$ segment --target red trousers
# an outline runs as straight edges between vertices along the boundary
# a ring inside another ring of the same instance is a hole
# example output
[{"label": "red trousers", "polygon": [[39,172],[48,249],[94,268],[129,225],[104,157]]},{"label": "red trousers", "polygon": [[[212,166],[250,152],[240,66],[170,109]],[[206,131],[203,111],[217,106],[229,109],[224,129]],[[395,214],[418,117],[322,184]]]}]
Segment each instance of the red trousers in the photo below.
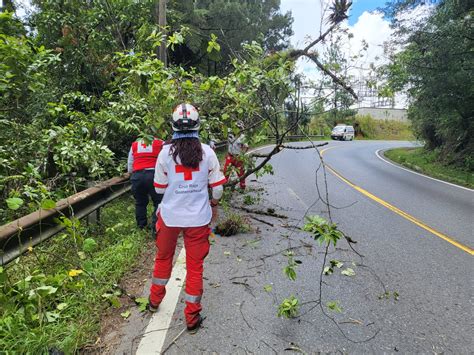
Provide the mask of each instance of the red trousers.
[{"label": "red trousers", "polygon": [[184,311],[187,325],[191,326],[195,324],[199,318],[199,314],[202,309],[200,301],[203,293],[203,262],[209,251],[210,247],[209,240],[210,228],[207,226],[180,228],[182,227],[169,227],[165,225],[160,215],[156,225],[157,232],[156,245],[158,249],[156,253],[152,284],[150,291],[150,302],[154,305],[160,304],[166,293],[166,284],[171,276],[173,256],[174,256],[179,233],[183,231],[186,254],[186,264],[185,299],[186,305]]},{"label": "red trousers", "polygon": [[[241,177],[245,174],[243,161],[239,158],[229,153],[228,153],[226,157],[224,168],[224,174],[227,178],[230,175],[231,171],[229,170],[229,166],[233,166],[237,169],[237,173],[239,177]],[[240,185],[241,189],[245,189],[246,187],[245,179],[240,179]]]}]

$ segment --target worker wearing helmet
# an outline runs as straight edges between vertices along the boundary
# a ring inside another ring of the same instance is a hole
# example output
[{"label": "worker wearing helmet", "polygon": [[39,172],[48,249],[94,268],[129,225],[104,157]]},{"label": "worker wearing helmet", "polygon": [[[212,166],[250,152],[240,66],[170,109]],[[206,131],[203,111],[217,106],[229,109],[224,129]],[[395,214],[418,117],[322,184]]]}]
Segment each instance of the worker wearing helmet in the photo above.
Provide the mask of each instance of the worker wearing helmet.
[{"label": "worker wearing helmet", "polygon": [[[232,134],[228,134],[228,151],[225,162],[224,167],[224,175],[228,178],[231,172],[230,168],[232,165],[236,169],[238,177],[240,178],[239,185],[242,190],[245,190],[246,186],[245,178],[242,178],[245,173],[244,164],[242,157],[242,154],[246,153],[248,149],[248,145],[244,142],[245,138],[243,133],[236,137]],[[245,129],[244,128],[243,122],[239,121],[236,126],[241,130]]]},{"label": "worker wearing helmet", "polygon": [[[166,286],[171,274],[173,258],[179,233],[183,231],[186,256],[185,308],[184,312],[188,330],[194,333],[199,327],[203,319],[200,314],[201,310],[201,299],[203,292],[203,262],[209,251],[210,244],[208,238],[210,234],[209,222],[217,216],[217,204],[223,193],[223,185],[227,180],[221,172],[218,160],[214,151],[207,145],[200,142],[198,135],[200,124],[198,111],[192,105],[184,103],[176,107],[172,116],[173,137],[170,144],[164,145],[156,164],[154,183],[157,193],[165,193],[159,208],[156,239],[157,251],[150,294],[149,305],[150,311],[157,311],[160,304],[166,293]],[[208,187],[212,188],[212,200],[209,199]]]},{"label": "worker wearing helmet", "polygon": [[149,202],[149,198],[151,198],[154,208],[152,215],[151,222],[153,234],[155,234],[156,214],[156,210],[163,196],[156,193],[153,184],[154,172],[157,158],[162,148],[163,141],[155,138],[153,141],[147,143],[140,139],[132,143],[129,153],[127,167],[128,173],[131,173],[131,190],[135,200],[135,213],[137,225],[140,229],[146,228],[148,223],[147,218],[147,206]]}]

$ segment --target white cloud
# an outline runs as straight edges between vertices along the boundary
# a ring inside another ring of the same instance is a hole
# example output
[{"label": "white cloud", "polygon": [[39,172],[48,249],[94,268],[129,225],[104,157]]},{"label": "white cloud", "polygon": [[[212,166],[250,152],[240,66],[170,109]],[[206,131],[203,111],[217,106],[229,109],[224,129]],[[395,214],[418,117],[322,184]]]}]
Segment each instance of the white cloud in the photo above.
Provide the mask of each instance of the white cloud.
[{"label": "white cloud", "polygon": [[282,13],[286,13],[287,11],[291,11],[294,19],[293,26],[293,30],[294,34],[291,39],[291,44],[295,47],[302,47],[308,43],[308,38],[312,37],[314,38],[318,36],[321,29],[321,16],[329,0],[282,0],[281,2],[280,9]]},{"label": "white cloud", "polygon": [[[362,78],[368,74],[371,63],[376,67],[387,63],[388,59],[384,57],[384,51],[383,46],[385,42],[389,40],[393,32],[390,26],[390,22],[383,18],[383,14],[379,12],[364,12],[351,27],[346,19],[341,25],[341,29],[346,29],[354,36],[350,39],[344,36],[341,44],[347,59],[359,53],[363,47],[363,40],[368,44],[368,48],[363,57],[351,63],[354,68],[350,70],[349,74],[358,80],[363,80]],[[328,26],[325,22],[321,27],[321,17],[330,2],[329,0],[282,0],[281,5],[282,13],[291,10],[294,18],[293,28],[294,34],[291,40],[292,47],[303,48],[308,42],[310,38],[315,38]],[[305,59],[300,59],[297,64],[297,71],[302,74],[309,80],[318,82],[322,79],[322,74],[315,64]],[[321,43],[315,49],[321,53],[324,49]],[[395,106],[404,106],[405,102],[402,98]]]},{"label": "white cloud", "polygon": [[346,23],[342,26],[346,28],[353,34],[353,38],[348,40],[345,46],[346,51],[349,56],[355,55],[361,51],[363,47],[363,41],[367,42],[368,48],[366,55],[361,65],[366,67],[372,63],[376,65],[381,64],[386,61],[383,57],[384,52],[383,47],[384,42],[389,40],[393,32],[388,21],[383,18],[383,14],[376,12],[364,12],[358,19],[358,21],[351,27]]}]

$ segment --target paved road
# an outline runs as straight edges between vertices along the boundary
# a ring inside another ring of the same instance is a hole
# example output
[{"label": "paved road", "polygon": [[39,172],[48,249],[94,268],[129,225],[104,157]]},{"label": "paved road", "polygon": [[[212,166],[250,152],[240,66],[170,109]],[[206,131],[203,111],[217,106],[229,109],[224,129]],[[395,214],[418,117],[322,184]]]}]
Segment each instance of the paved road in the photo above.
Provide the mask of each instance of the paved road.
[{"label": "paved road", "polygon": [[[251,207],[263,209],[270,207],[290,218],[284,219],[256,216],[274,226],[252,220],[254,232],[230,238],[218,239],[212,249],[205,268],[206,288],[203,304],[207,317],[204,328],[195,336],[183,335],[169,349],[170,353],[201,351],[224,353],[279,353],[289,349],[307,352],[394,353],[473,353],[473,269],[474,227],[473,222],[474,192],[445,184],[406,171],[385,162],[376,156],[376,151],[398,146],[411,146],[409,142],[356,141],[352,142],[331,142],[324,150],[323,156],[334,172],[327,172],[328,190],[334,221],[357,242],[357,248],[364,257],[360,258],[349,250],[344,242],[339,243],[337,250],[331,250],[330,259],[337,259],[354,269],[356,275],[352,277],[342,276],[339,271],[324,277],[322,304],[338,300],[343,313],[330,313],[343,332],[314,305],[319,297],[319,276],[324,251],[306,235],[290,227],[302,224],[301,218],[305,212],[327,216],[324,204],[318,202],[317,181],[320,191],[324,191],[324,177],[321,169],[316,173],[319,159],[313,150],[285,150],[271,161],[276,174],[252,183],[257,188],[265,187],[265,192],[254,192],[260,199],[259,206]],[[276,318],[276,309],[281,300],[292,294],[298,297],[301,304],[300,317],[292,320]],[[302,263],[298,268],[298,280],[294,282],[285,279],[281,273],[286,260],[281,251],[291,246]],[[182,300],[179,300],[169,329],[164,336],[162,351],[182,329]],[[380,297],[385,291],[391,292],[389,298]],[[398,300],[394,299],[393,291],[399,294]]]}]

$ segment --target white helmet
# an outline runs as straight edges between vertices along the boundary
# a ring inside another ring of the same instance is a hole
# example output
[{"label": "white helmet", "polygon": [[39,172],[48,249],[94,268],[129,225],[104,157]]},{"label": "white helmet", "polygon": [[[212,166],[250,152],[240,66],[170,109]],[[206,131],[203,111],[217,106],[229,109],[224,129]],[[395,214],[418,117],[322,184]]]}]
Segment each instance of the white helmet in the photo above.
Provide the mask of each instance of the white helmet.
[{"label": "white helmet", "polygon": [[182,103],[175,108],[172,115],[172,127],[174,131],[197,131],[200,127],[200,123],[199,114],[196,108],[190,104]]}]

